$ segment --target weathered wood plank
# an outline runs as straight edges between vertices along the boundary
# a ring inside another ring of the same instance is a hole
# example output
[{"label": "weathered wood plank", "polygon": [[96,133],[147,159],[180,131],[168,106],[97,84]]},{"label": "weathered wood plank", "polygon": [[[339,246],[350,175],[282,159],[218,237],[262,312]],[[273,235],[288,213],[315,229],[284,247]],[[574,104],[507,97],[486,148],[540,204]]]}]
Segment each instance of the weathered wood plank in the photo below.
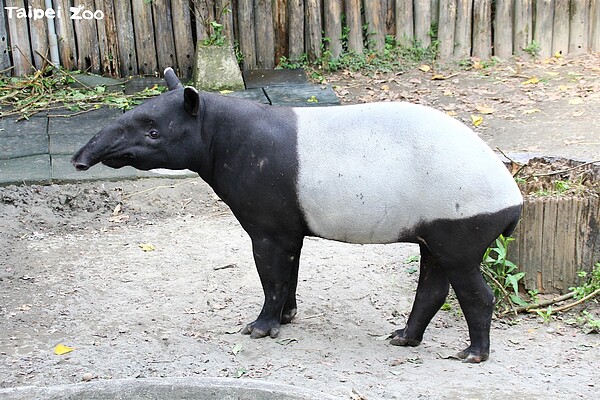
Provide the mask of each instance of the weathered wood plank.
[{"label": "weathered wood plank", "polygon": [[[9,41],[8,32],[4,16],[0,19],[0,71],[5,71],[1,73],[8,75],[11,72],[7,70],[12,66],[10,58],[9,49]],[[4,11],[4,0],[0,0],[0,8]]]},{"label": "weathered wood plank", "polygon": [[591,0],[590,7],[590,26],[589,49],[592,52],[600,52],[600,0]]},{"label": "weathered wood plank", "polygon": [[392,36],[396,34],[396,21],[395,16],[396,0],[387,0],[386,4],[385,13],[385,21],[386,35],[392,35]]},{"label": "weathered wood plank", "polygon": [[575,1],[571,1],[570,16],[569,43],[569,54],[582,54],[587,52],[588,46],[589,13],[589,0],[579,0]]},{"label": "weathered wood plank", "polygon": [[234,33],[233,14],[232,9],[233,11],[233,0],[215,0],[215,15],[217,19],[223,26],[223,34],[227,36],[231,43],[233,43]]},{"label": "weathered wood plank", "polygon": [[549,58],[552,54],[552,29],[554,17],[554,0],[537,0],[535,10],[535,22],[533,35],[533,39],[539,44],[540,48],[539,56],[542,58]]},{"label": "weathered wood plank", "polygon": [[256,66],[260,69],[270,69],[274,67],[274,62],[275,58],[274,51],[274,31],[272,5],[270,0],[255,0],[255,18],[256,46]]},{"label": "weathered wood plank", "polygon": [[559,202],[556,198],[548,197],[550,198],[537,199],[536,206],[543,209],[543,218],[541,219],[542,229],[541,236],[537,238],[538,242],[535,246],[541,246],[541,258],[538,262],[542,269],[543,279],[543,287],[547,290],[552,290],[554,286],[554,272],[556,260],[555,253],[557,259],[560,252],[558,248],[560,241],[557,231],[558,206]]},{"label": "weathered wood plank", "polygon": [[188,78],[192,76],[194,53],[194,46],[191,27],[191,11],[187,0],[172,0],[171,5],[171,12],[173,19],[173,25],[174,39],[176,58],[176,69],[177,75],[181,78]]},{"label": "weathered wood plank", "polygon": [[274,0],[274,23],[274,37],[275,47],[274,51],[275,59],[275,64],[279,64],[281,57],[287,55],[288,39],[287,8],[286,0]]},{"label": "weathered wood plank", "polygon": [[552,53],[554,54],[558,53],[567,54],[569,49],[569,26],[570,4],[569,0],[555,0],[554,7],[553,32],[553,36]]},{"label": "weathered wood plank", "polygon": [[495,30],[493,48],[495,56],[503,59],[507,59],[511,57],[513,53],[513,0],[496,0],[496,4],[494,22],[494,28]]},{"label": "weathered wood plank", "polygon": [[439,54],[440,58],[444,61],[451,59],[454,53],[454,42],[456,15],[456,0],[440,0],[439,5],[439,18],[438,16],[439,23],[438,28]]},{"label": "weathered wood plank", "polygon": [[134,30],[135,34],[136,51],[138,59],[138,68],[139,74],[146,75],[156,75],[158,71],[157,52],[154,37],[154,28],[152,18],[152,5],[143,0],[132,0],[132,6]]},{"label": "weathered wood plank", "polygon": [[457,0],[457,8],[456,23],[454,39],[455,43],[454,52],[454,57],[458,59],[462,59],[470,57],[471,53],[472,11],[473,3],[469,0]]},{"label": "weathered wood plank", "polygon": [[365,3],[364,8],[365,21],[367,26],[367,41],[369,49],[378,52],[382,52],[385,44],[385,30],[383,21],[384,15],[383,17],[382,1],[374,1],[372,2]]},{"label": "weathered wood plank", "polygon": [[528,54],[524,52],[524,49],[531,45],[533,35],[532,28],[532,0],[524,0],[520,1],[515,1],[514,6],[515,13],[514,14],[514,25],[513,32],[514,30],[513,43],[513,54],[524,57],[528,57]]},{"label": "weathered wood plank", "polygon": [[[577,212],[575,217],[576,239],[577,248],[576,246],[575,264],[577,270],[584,270],[593,264],[593,236],[590,234],[593,228],[594,218],[593,212],[591,208],[593,204],[588,197],[584,198],[579,198],[575,199]],[[578,279],[575,277],[574,281],[569,283],[572,286],[578,285]]]},{"label": "weathered wood plank", "polygon": [[175,66],[177,61],[175,42],[173,31],[173,17],[171,11],[171,0],[165,0],[163,1],[153,1],[152,4],[154,27],[154,29],[161,34],[156,36],[156,47],[158,66],[158,71],[162,73],[165,68]]},{"label": "weathered wood plank", "polygon": [[255,27],[254,19],[253,0],[238,0],[238,17],[239,43],[240,51],[243,57],[243,69],[252,69],[256,68],[256,51],[254,25]]},{"label": "weathered wood plank", "polygon": [[395,33],[396,39],[399,45],[406,47],[412,46],[415,34],[414,35],[413,1],[396,1],[395,9],[396,19],[396,28]]},{"label": "weathered wood plank", "polygon": [[346,23],[348,30],[348,49],[353,52],[359,54],[363,53],[363,41],[361,17],[361,4],[360,0],[345,0]]},{"label": "weathered wood plank", "polygon": [[322,57],[322,52],[321,47],[322,41],[322,32],[323,28],[322,23],[322,19],[321,0],[305,0],[306,26],[306,51],[310,60],[316,60]]},{"label": "weathered wood plank", "polygon": [[[96,22],[94,19],[83,19],[74,20],[74,27],[77,40],[77,65],[79,69],[96,73],[100,73],[100,57],[98,37]],[[86,10],[94,10],[95,7],[94,0],[82,0],[80,4]]]},{"label": "weathered wood plank", "polygon": [[114,4],[113,0],[95,0],[96,6],[95,11],[102,11],[104,15],[103,19],[97,21],[98,37],[105,40],[99,40],[99,44],[101,68],[101,74],[111,76],[118,76],[120,73],[120,67],[119,48],[115,16]]},{"label": "weathered wood plank", "polygon": [[122,77],[137,75],[139,72],[137,58],[137,51],[135,45],[135,34],[133,24],[133,20],[131,4],[129,1],[114,1],[115,20],[117,32],[118,44],[118,53],[120,69],[120,73]]},{"label": "weathered wood plank", "polygon": [[543,233],[543,215],[544,209],[543,204],[535,202],[535,199],[525,199],[522,218],[525,225],[522,245],[529,250],[525,254],[522,260],[522,267],[528,277],[526,281],[529,285],[528,289],[537,289],[541,294],[546,291],[543,278],[544,267],[541,262],[542,258],[542,246],[538,245]]},{"label": "weathered wood plank", "polygon": [[480,0],[475,2],[474,1],[473,16],[473,55],[485,59],[490,58],[492,46],[492,34],[491,29],[492,25],[491,21],[492,15],[492,0]]},{"label": "weathered wood plank", "polygon": [[414,29],[416,41],[424,48],[430,47],[431,42],[430,32],[431,30],[431,4],[430,0],[414,0],[413,10],[414,14]]},{"label": "weathered wood plank", "polygon": [[333,60],[337,60],[340,56],[342,52],[342,41],[341,43],[342,29],[341,19],[342,11],[342,0],[324,0],[324,18],[325,36],[327,39],[326,43],[327,49],[330,53]]},{"label": "weathered wood plank", "polygon": [[[49,60],[48,34],[46,17],[39,19],[29,19],[30,36],[30,40],[34,63],[35,67],[39,70],[43,68],[47,63],[44,57]],[[44,0],[30,0],[30,6],[35,9],[46,9]]]},{"label": "weathered wood plank", "polygon": [[600,199],[596,198],[590,198],[590,205],[589,207],[591,216],[589,225],[591,229],[590,230],[590,238],[589,242],[591,247],[593,247],[592,257],[591,264],[587,266],[585,270],[589,273],[592,269],[594,265],[600,261]]},{"label": "weathered wood plank", "polygon": [[560,199],[558,207],[557,218],[557,239],[553,283],[553,287],[554,291],[564,292],[568,291],[569,283],[575,281],[576,273],[576,255],[575,251],[576,247],[575,239],[576,239],[575,219],[576,209],[574,209],[575,201],[571,198],[566,197]]},{"label": "weathered wood plank", "polygon": [[[214,0],[193,0],[192,3],[194,6],[194,14],[196,22],[196,34],[199,41],[209,38],[212,32],[210,24],[212,21],[216,21]],[[249,9],[249,14],[244,15],[244,18],[255,17],[251,6]]]},{"label": "weathered wood plank", "polygon": [[299,60],[304,52],[304,27],[305,23],[304,16],[304,0],[289,0],[288,4],[289,26],[288,39],[289,37],[289,60]]},{"label": "weathered wood plank", "polygon": [[[17,18],[13,13],[13,18],[8,18],[8,26],[10,46],[9,45],[14,68],[13,71],[14,75],[22,76],[33,72],[33,61],[31,52],[31,48],[29,40],[29,30],[27,20],[22,18]],[[23,8],[25,5],[23,0],[5,0],[5,7],[16,7]]]}]

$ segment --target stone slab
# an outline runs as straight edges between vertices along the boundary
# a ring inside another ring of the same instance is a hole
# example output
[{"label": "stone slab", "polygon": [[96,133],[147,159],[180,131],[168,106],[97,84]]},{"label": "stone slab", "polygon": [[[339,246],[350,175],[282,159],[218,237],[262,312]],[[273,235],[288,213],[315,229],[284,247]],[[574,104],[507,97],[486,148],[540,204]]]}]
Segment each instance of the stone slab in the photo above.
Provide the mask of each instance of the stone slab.
[{"label": "stone slab", "polygon": [[0,118],[0,138],[7,136],[13,136],[26,137],[30,135],[47,135],[48,121],[46,116],[35,116],[28,119],[17,122],[17,117]]},{"label": "stone slab", "polygon": [[48,154],[48,136],[36,134],[28,135],[26,137],[13,135],[11,136],[2,136],[0,133],[0,160],[4,160],[13,158],[17,158],[36,155]]},{"label": "stone slab", "polygon": [[128,95],[139,93],[145,89],[149,89],[155,86],[166,86],[164,79],[159,77],[138,77],[130,80],[125,83],[124,93]]},{"label": "stone slab", "polygon": [[94,88],[98,86],[102,86],[106,87],[106,91],[111,92],[122,92],[124,88],[124,81],[121,79],[116,79],[108,77],[105,77],[98,75],[82,73],[80,74],[70,73],[71,77],[75,79],[75,82],[70,83],[69,87],[70,86],[74,88],[81,88],[85,87],[90,88]]},{"label": "stone slab", "polygon": [[225,94],[228,96],[246,99],[258,102],[264,104],[270,104],[270,102],[262,88],[256,88],[252,89],[249,89]]},{"label": "stone slab", "polygon": [[258,70],[247,70],[243,72],[244,83],[247,89],[251,89],[258,88],[276,86],[305,85],[309,83],[306,73],[303,69],[262,69]]},{"label": "stone slab", "polygon": [[199,41],[196,47],[192,81],[193,86],[200,90],[212,91],[231,90],[236,91],[244,89],[244,83],[233,48],[229,46],[205,46]]},{"label": "stone slab", "polygon": [[40,155],[10,159],[8,160],[0,160],[0,186],[12,184],[47,184],[51,182],[50,163],[50,155]]},{"label": "stone slab", "polygon": [[295,107],[305,107],[326,106],[339,105],[340,101],[330,85],[314,85],[308,84],[306,85],[296,85],[283,87],[277,86],[266,87],[265,92],[272,105],[283,105]]}]

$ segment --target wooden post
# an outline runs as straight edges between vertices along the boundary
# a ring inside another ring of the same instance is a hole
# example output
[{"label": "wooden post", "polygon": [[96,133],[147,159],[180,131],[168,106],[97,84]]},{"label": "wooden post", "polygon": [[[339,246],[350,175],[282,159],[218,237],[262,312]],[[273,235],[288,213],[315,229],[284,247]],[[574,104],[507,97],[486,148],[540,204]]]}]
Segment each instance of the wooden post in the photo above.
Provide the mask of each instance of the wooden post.
[{"label": "wooden post", "polygon": [[454,49],[454,57],[457,59],[464,59],[470,57],[471,53],[472,9],[473,4],[471,0],[457,0],[457,6],[456,25],[454,37],[455,46]]},{"label": "wooden post", "polygon": [[175,48],[177,64],[177,73],[180,78],[187,78],[192,77],[194,53],[194,46],[192,32],[190,28],[191,22],[191,12],[188,0],[171,0],[171,13],[173,17],[173,27]]},{"label": "wooden post", "polygon": [[256,59],[254,23],[253,0],[238,0],[238,19],[239,41],[240,52],[242,53],[243,59],[243,69],[251,69],[256,68]]},{"label": "wooden post", "polygon": [[431,28],[431,4],[430,0],[414,0],[414,25],[415,37],[418,44],[424,48],[430,47],[431,42],[430,32]]},{"label": "wooden post", "polygon": [[383,11],[381,7],[382,3],[381,1],[373,1],[369,2],[364,2],[364,9],[365,19],[367,26],[367,41],[369,49],[379,53],[383,51],[385,43],[385,37],[383,19]]},{"label": "wooden post", "polygon": [[[210,22],[215,21],[214,0],[192,0],[192,4],[194,5],[194,14],[196,22],[196,32],[198,40],[203,40],[209,38],[211,31]],[[247,17],[255,15],[250,4],[249,13],[244,16]]]},{"label": "wooden post", "polygon": [[569,50],[569,24],[570,4],[570,0],[555,0],[554,8],[553,29],[553,33],[552,54],[560,53],[559,52],[566,55]]},{"label": "wooden post", "polygon": [[413,1],[399,1],[397,0],[395,8],[396,18],[396,28],[395,33],[397,42],[399,46],[409,47],[413,45],[414,35]]},{"label": "wooden post", "polygon": [[152,20],[152,5],[144,0],[132,0],[133,22],[134,24],[135,38],[138,60],[138,69],[140,74],[145,75],[155,75],[158,71],[157,54],[154,38],[154,30]]},{"label": "wooden post", "polygon": [[135,47],[135,37],[131,4],[129,1],[115,1],[115,16],[117,35],[119,42],[118,53],[120,68],[120,73],[122,77],[137,75],[139,72],[137,58],[137,51]]},{"label": "wooden post", "polygon": [[96,10],[102,11],[104,15],[103,19],[97,21],[98,37],[100,38],[99,43],[101,71],[102,75],[117,76],[120,74],[120,63],[118,47],[118,41],[116,23],[115,19],[114,4],[112,0],[96,0]]},{"label": "wooden post", "polygon": [[158,64],[158,69],[159,73],[163,72],[165,68],[176,66],[176,52],[173,31],[173,26],[171,10],[171,5],[169,1],[152,1],[154,29],[161,34],[156,35],[156,48]]},{"label": "wooden post", "polygon": [[274,44],[275,46],[274,37],[273,15],[272,11],[271,0],[255,0],[255,12],[256,54],[256,67],[263,69],[270,69],[274,67]]},{"label": "wooden post", "polygon": [[[33,55],[34,64],[37,70],[42,69],[47,62],[44,58],[49,59],[48,38],[47,21],[45,17],[40,19],[30,19],[29,21],[31,50]],[[45,10],[44,0],[30,0],[30,6],[35,9],[41,9]]]},{"label": "wooden post", "polygon": [[590,9],[590,31],[589,46],[589,50],[593,52],[600,52],[600,0],[591,0]]},{"label": "wooden post", "polygon": [[321,0],[306,0],[306,6],[305,10],[306,14],[306,26],[305,30],[306,34],[306,51],[310,60],[316,60],[322,57],[322,52],[321,48],[322,40],[322,32],[323,28],[322,25]]},{"label": "wooden post", "polygon": [[496,0],[496,5],[494,23],[495,32],[494,37],[494,55],[503,59],[507,59],[511,57],[513,53],[513,0]]},{"label": "wooden post", "polygon": [[230,42],[233,43],[234,34],[233,17],[233,0],[217,0],[215,3],[215,12],[217,21],[223,25],[223,34],[226,35]]},{"label": "wooden post", "polygon": [[539,56],[542,58],[549,58],[552,54],[552,30],[554,15],[554,4],[553,0],[537,0],[535,10],[535,22],[533,35],[533,39],[539,44],[540,48]]},{"label": "wooden post", "polygon": [[456,0],[440,0],[439,5],[439,16],[438,20],[439,22],[438,29],[439,55],[441,60],[446,61],[453,58],[454,50],[454,42],[456,15]]},{"label": "wooden post", "polygon": [[342,0],[324,0],[324,16],[325,36],[327,39],[326,44],[327,48],[330,53],[333,60],[337,60],[340,56],[342,52],[342,45],[341,41],[342,29],[341,21],[342,9]]},{"label": "wooden post", "polygon": [[[10,42],[10,50],[13,62],[14,70],[13,68],[14,75],[21,76],[33,72],[33,61],[31,53],[31,48],[29,40],[29,33],[28,24],[26,19],[16,18],[15,12],[13,10],[13,17],[8,19],[8,27]],[[21,8],[25,7],[24,0],[5,0],[5,7],[17,7]]]},{"label": "wooden post", "polygon": [[492,25],[491,20],[491,0],[479,0],[474,2],[473,15],[473,55],[485,59],[490,58],[491,54],[492,38],[491,29]]},{"label": "wooden post", "polygon": [[557,224],[559,200],[556,198],[550,197],[546,199],[534,199],[533,206],[543,210],[543,218],[539,221],[541,225],[541,234],[534,246],[541,249],[540,257],[538,263],[542,273],[542,285],[547,291],[551,291],[554,285],[553,271],[559,263],[559,259],[561,253],[560,249],[564,244],[560,242],[559,233],[557,228]]},{"label": "wooden post", "polygon": [[305,17],[304,8],[304,0],[289,0],[288,4],[289,24],[288,34],[289,36],[289,59],[293,61],[299,60],[304,52],[304,15]]},{"label": "wooden post", "polygon": [[274,52],[275,58],[275,64],[279,64],[281,57],[287,55],[288,34],[287,13],[287,7],[286,0],[275,0],[274,5],[274,36],[275,48]]},{"label": "wooden post", "polygon": [[588,51],[588,39],[589,17],[589,0],[578,0],[576,1],[571,1],[570,16],[569,45],[569,54],[582,54]]},{"label": "wooden post", "polygon": [[394,36],[396,33],[396,25],[395,16],[396,0],[387,0],[385,10],[385,21],[386,35],[390,35]]},{"label": "wooden post", "polygon": [[[8,33],[6,25],[5,18],[4,17],[0,19],[0,71],[5,71],[1,73],[4,74],[9,75],[11,72],[7,70],[11,67],[11,63],[9,53],[9,48],[8,44],[9,42]],[[4,11],[4,0],[0,0],[0,8]]]},{"label": "wooden post", "polygon": [[360,0],[345,0],[346,22],[348,29],[348,50],[349,50],[358,54],[363,54],[363,42],[361,18],[360,4]]},{"label": "wooden post", "polygon": [[526,56],[523,50],[532,44],[532,0],[520,0],[515,2],[514,26],[513,47],[513,51],[515,55]]},{"label": "wooden post", "polygon": [[[78,20],[74,20],[74,26],[77,39],[77,51],[78,59],[77,64],[79,69],[96,73],[100,73],[100,57],[98,35],[96,21],[92,19],[82,19]],[[87,10],[93,10],[95,5],[93,0],[83,0],[79,3]]]}]

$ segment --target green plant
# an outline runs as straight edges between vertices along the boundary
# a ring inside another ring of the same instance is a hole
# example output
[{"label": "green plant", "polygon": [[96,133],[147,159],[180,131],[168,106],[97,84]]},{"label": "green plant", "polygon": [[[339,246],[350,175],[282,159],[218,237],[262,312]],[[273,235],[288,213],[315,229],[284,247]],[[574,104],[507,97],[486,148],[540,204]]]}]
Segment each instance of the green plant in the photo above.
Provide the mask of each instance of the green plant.
[{"label": "green plant", "polygon": [[539,43],[534,40],[532,40],[532,41],[527,47],[523,48],[523,52],[527,53],[533,57],[538,57],[541,50],[541,47]]},{"label": "green plant", "polygon": [[580,286],[574,287],[569,288],[569,290],[575,293],[574,298],[578,300],[590,295],[596,291],[600,290],[600,262],[597,262],[593,268],[589,277],[587,272],[583,271],[578,271],[578,277],[585,280]]},{"label": "green plant", "polygon": [[565,321],[568,324],[576,326],[582,329],[583,332],[587,334],[594,333],[600,333],[600,319],[598,319],[593,315],[589,312],[584,310],[581,314],[572,319]]},{"label": "green plant", "polygon": [[227,37],[223,33],[223,25],[215,21],[210,22],[211,31],[210,36],[202,41],[203,45],[208,46],[224,46],[229,43]]},{"label": "green plant", "polygon": [[552,306],[549,306],[545,309],[536,309],[535,312],[541,317],[542,317],[544,323],[546,323],[550,321],[553,314],[553,310]]}]

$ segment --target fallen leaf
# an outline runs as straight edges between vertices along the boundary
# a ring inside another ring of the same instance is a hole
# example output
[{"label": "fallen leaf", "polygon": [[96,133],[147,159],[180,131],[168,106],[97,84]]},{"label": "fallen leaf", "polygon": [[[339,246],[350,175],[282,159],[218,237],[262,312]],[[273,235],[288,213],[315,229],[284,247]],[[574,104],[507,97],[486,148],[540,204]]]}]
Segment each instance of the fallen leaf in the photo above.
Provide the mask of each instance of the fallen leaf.
[{"label": "fallen leaf", "polygon": [[420,85],[421,85],[422,81],[420,79],[416,78],[411,78],[410,80],[409,78],[409,83]]},{"label": "fallen leaf", "polygon": [[425,64],[424,64],[420,66],[419,69],[420,70],[424,72],[428,72],[432,69],[431,68],[429,65]]},{"label": "fallen leaf", "polygon": [[558,88],[560,91],[566,91],[568,90],[568,86],[566,85],[559,85]]},{"label": "fallen leaf", "polygon": [[434,74],[431,78],[431,80],[443,80],[447,79],[444,75],[440,74]]},{"label": "fallen leaf", "polygon": [[386,91],[386,92],[390,90],[390,89],[389,85],[382,85],[381,88],[381,90]]},{"label": "fallen leaf", "polygon": [[447,111],[446,114],[450,116],[454,116],[453,117],[459,114],[456,113],[458,112],[452,111]]},{"label": "fallen leaf", "polygon": [[231,354],[236,355],[243,351],[243,345],[239,344],[237,344],[233,347],[232,352],[233,353]]},{"label": "fallen leaf", "polygon": [[63,355],[71,352],[75,349],[68,346],[61,344],[57,344],[54,349],[54,353],[57,355]]},{"label": "fallen leaf", "polygon": [[114,209],[112,215],[115,216],[121,213],[122,207],[122,206],[120,202]]},{"label": "fallen leaf", "polygon": [[523,113],[524,115],[528,115],[533,114],[538,112],[542,112],[541,111],[540,109],[527,109],[529,110],[524,110]]},{"label": "fallen leaf", "polygon": [[138,245],[144,252],[148,252],[153,251],[156,249],[154,245],[147,243],[142,243]]},{"label": "fallen leaf", "polygon": [[562,58],[562,52],[560,51],[558,51],[554,53],[554,57],[557,58]]},{"label": "fallen leaf", "polygon": [[585,110],[578,110],[580,111],[576,111],[572,113],[573,118],[574,117],[578,117],[582,116],[585,112]]},{"label": "fallen leaf", "polygon": [[473,125],[477,127],[480,126],[483,122],[483,117],[478,115],[471,115],[472,123]]},{"label": "fallen leaf", "polygon": [[578,97],[569,100],[569,104],[574,105],[578,105],[583,104],[583,99]]},{"label": "fallen leaf", "polygon": [[527,80],[521,83],[524,84],[536,84],[540,82],[540,80],[538,78],[534,76]]},{"label": "fallen leaf", "polygon": [[495,111],[496,110],[491,107],[484,105],[480,105],[476,107],[477,111],[482,114],[491,114],[495,112]]}]

